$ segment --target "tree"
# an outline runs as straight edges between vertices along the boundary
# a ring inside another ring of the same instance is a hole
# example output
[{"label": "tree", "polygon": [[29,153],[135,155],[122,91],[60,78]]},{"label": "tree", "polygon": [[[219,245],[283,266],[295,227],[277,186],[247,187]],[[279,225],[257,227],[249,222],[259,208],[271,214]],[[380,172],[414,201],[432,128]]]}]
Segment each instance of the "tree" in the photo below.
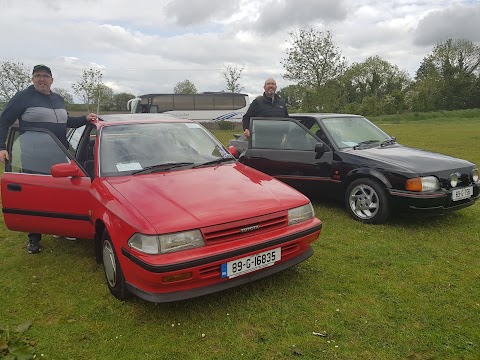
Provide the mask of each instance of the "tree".
[{"label": "tree", "polygon": [[7,102],[12,98],[15,93],[26,88],[31,82],[31,75],[29,71],[22,62],[18,62],[5,60],[0,62],[0,101]]},{"label": "tree", "polygon": [[290,112],[301,111],[302,103],[305,97],[306,89],[299,85],[289,85],[283,88],[278,91],[278,93],[285,102]]},{"label": "tree", "polygon": [[363,63],[356,63],[349,67],[341,77],[340,81],[342,84],[343,95],[341,97],[347,103],[353,103],[362,104],[362,113],[366,115],[378,115],[379,109],[383,109],[386,113],[395,113],[404,109],[405,104],[404,99],[405,90],[410,86],[411,82],[410,78],[407,72],[402,70],[377,56],[367,58]]},{"label": "tree", "polygon": [[240,92],[243,88],[238,83],[238,81],[241,77],[242,72],[244,68],[242,67],[240,68],[236,66],[232,65],[226,65],[223,72],[222,73],[227,82],[227,90],[233,93],[237,93]]},{"label": "tree", "polygon": [[290,32],[291,40],[291,45],[286,51],[287,57],[281,61],[287,73],[283,77],[286,79],[298,82],[298,84],[307,87],[312,87],[318,91],[329,81],[336,78],[343,73],[345,66],[345,61],[339,50],[334,44],[330,31],[322,32],[311,28],[307,30],[302,29],[297,32]]},{"label": "tree", "polygon": [[197,90],[195,86],[190,80],[187,79],[183,81],[176,84],[174,88],[174,93],[177,94],[196,94]]},{"label": "tree", "polygon": [[53,91],[54,92],[62,96],[66,105],[69,105],[74,103],[73,97],[68,91],[68,90],[61,88],[54,88]]},{"label": "tree", "polygon": [[106,85],[104,84],[99,84],[97,87],[97,96],[94,100],[95,109],[98,109],[94,111],[100,112],[100,110],[105,111],[112,111],[113,109],[113,100],[114,94],[112,89]]},{"label": "tree", "polygon": [[88,111],[92,111],[92,110],[99,95],[100,85],[103,85],[102,80],[102,74],[100,70],[95,68],[91,68],[87,70],[84,69],[82,74],[80,80],[72,85],[74,91],[81,99],[83,103],[87,105]]},{"label": "tree", "polygon": [[480,45],[475,44],[469,40],[463,39],[449,39],[437,44],[429,55],[424,58],[416,74],[416,78],[415,91],[411,93],[411,103],[418,105],[424,104],[432,108],[428,108],[424,110],[450,110],[470,108],[474,107],[478,105],[478,93],[476,93],[478,76],[480,72]]},{"label": "tree", "polygon": [[129,99],[135,98],[135,95],[128,93],[122,92],[124,93],[114,94],[113,97],[113,111],[125,111],[127,108],[127,103]]}]

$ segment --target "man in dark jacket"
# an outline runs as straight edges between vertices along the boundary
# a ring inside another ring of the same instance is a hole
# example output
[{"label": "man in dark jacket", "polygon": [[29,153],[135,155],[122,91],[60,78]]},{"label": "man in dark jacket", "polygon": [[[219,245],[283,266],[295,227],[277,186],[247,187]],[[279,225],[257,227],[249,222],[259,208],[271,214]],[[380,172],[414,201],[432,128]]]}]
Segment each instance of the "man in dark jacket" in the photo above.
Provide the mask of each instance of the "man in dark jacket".
[{"label": "man in dark jacket", "polygon": [[[78,117],[70,117],[65,109],[64,100],[60,95],[50,91],[53,80],[51,69],[44,65],[37,65],[33,68],[32,79],[33,84],[24,90],[17,92],[10,100],[0,115],[0,163],[9,160],[9,155],[6,149],[6,140],[10,126],[18,119],[20,128],[35,128],[48,129],[61,141],[64,146],[68,148],[68,142],[66,136],[67,127],[72,128],[80,127],[97,118],[96,114],[91,113],[86,116]],[[47,149],[42,148],[41,139],[35,137],[35,132],[26,132],[20,141],[23,172],[36,173],[49,173],[49,169],[40,169],[38,162],[31,160],[29,154],[40,151],[45,152],[46,162],[57,163],[56,159],[52,159],[52,155],[48,153]],[[29,253],[37,253],[41,251],[40,242],[42,234],[28,234],[29,244],[27,249]]]},{"label": "man in dark jacket", "polygon": [[249,137],[250,133],[249,129],[250,125],[250,117],[289,117],[288,111],[285,103],[276,92],[277,87],[276,82],[273,78],[269,78],[265,81],[264,88],[264,92],[262,96],[259,96],[253,100],[244,116],[242,120],[244,132],[245,136]]}]

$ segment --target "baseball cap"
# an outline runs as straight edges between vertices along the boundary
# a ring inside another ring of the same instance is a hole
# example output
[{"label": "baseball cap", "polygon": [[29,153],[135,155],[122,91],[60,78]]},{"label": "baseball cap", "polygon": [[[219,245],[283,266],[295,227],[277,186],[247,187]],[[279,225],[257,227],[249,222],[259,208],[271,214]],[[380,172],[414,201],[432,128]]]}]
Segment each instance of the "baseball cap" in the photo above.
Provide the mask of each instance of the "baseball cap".
[{"label": "baseball cap", "polygon": [[37,65],[36,64],[33,68],[33,70],[32,74],[38,71],[42,70],[48,72],[51,76],[52,74],[51,70],[48,66],[41,64]]}]

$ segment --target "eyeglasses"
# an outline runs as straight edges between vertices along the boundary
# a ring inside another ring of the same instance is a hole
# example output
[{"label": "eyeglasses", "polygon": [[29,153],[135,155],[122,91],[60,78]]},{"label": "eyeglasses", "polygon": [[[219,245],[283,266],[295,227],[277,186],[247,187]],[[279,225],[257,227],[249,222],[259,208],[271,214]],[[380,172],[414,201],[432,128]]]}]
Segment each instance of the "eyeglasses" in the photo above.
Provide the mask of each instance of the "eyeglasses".
[{"label": "eyeglasses", "polygon": [[38,79],[48,79],[53,78],[49,75],[45,74],[37,74],[33,75],[33,78]]}]

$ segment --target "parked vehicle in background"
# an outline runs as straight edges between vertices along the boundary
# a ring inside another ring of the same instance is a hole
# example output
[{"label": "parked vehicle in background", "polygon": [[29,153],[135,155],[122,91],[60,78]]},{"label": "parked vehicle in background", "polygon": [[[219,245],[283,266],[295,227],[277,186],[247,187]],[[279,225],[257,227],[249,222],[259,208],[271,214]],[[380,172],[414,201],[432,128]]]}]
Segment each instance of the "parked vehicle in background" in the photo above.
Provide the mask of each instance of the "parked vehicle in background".
[{"label": "parked vehicle in background", "polygon": [[[319,237],[322,224],[315,216],[311,203],[304,195],[267,175],[239,163],[216,138],[198,123],[162,114],[105,115],[93,124],[70,130],[68,152],[50,131],[38,129],[20,131],[15,126],[11,129],[8,146],[11,157],[1,181],[1,194],[5,223],[10,230],[93,239],[97,261],[103,262],[108,289],[116,298],[125,300],[131,293],[151,302],[165,302],[186,299],[219,291],[262,278],[302,262],[313,254],[311,245]],[[22,165],[19,142],[29,131],[34,131],[40,150],[36,167],[43,175],[29,173]],[[56,158],[63,157],[64,162],[53,165],[43,156],[46,150]]]},{"label": "parked vehicle in background", "polygon": [[252,136],[248,139],[242,135],[230,141],[230,151],[238,157],[242,163],[255,168],[287,183],[310,195],[331,197],[344,202],[346,209],[353,218],[362,222],[376,224],[384,223],[393,212],[424,214],[441,214],[473,205],[479,199],[479,171],[476,165],[468,161],[449,156],[407,147],[398,144],[395,138],[389,135],[362,116],[341,114],[292,114],[290,118],[252,118],[250,129]]},{"label": "parked vehicle in background", "polygon": [[129,100],[127,104],[127,109],[132,113],[166,113],[181,118],[193,120],[199,122],[206,122],[226,120],[234,122],[241,122],[244,114],[247,110],[249,105],[249,96],[245,94],[224,92],[207,92],[198,94],[148,94]]}]

